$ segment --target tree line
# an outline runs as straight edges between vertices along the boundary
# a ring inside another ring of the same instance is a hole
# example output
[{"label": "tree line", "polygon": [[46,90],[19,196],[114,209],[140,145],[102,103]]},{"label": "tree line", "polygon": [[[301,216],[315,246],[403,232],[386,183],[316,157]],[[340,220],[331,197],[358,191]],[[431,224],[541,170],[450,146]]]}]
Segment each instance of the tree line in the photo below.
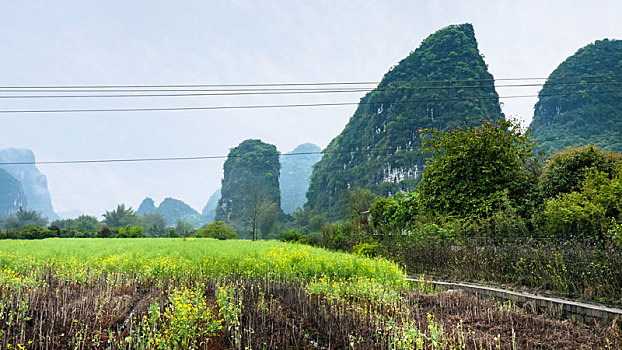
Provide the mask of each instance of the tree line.
[{"label": "tree line", "polygon": [[235,229],[228,227],[222,222],[213,222],[202,226],[198,228],[186,221],[179,219],[170,227],[166,227],[166,221],[162,215],[155,213],[147,213],[139,216],[131,207],[127,207],[123,204],[119,204],[116,209],[106,212],[103,216],[103,220],[99,221],[95,216],[83,215],[73,219],[62,219],[49,222],[40,212],[20,209],[15,215],[0,219],[0,239],[39,239],[55,237],[68,238],[112,238],[173,237],[209,237],[221,239],[229,239],[238,237]]}]

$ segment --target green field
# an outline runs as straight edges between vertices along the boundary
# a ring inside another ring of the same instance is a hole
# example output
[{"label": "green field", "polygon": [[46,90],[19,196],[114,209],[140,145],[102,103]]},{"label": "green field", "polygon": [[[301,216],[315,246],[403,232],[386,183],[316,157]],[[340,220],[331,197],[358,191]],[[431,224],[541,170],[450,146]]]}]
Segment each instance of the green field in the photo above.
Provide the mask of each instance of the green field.
[{"label": "green field", "polygon": [[[547,342],[551,345],[575,345],[588,341],[599,346],[620,345],[620,337],[614,331],[598,330],[528,315],[514,305],[480,300],[468,295],[433,292],[425,283],[408,283],[402,269],[390,261],[328,251],[304,245],[265,241],[258,242],[203,239],[46,239],[28,241],[0,240],[0,349],[252,349],[446,349],[532,348],[538,346],[543,331],[557,336]],[[576,335],[568,344],[568,334]]]},{"label": "green field", "polygon": [[346,280],[364,278],[393,286],[404,284],[405,273],[397,266],[383,259],[374,260],[349,254],[328,251],[310,246],[289,244],[272,241],[249,242],[240,240],[222,241],[211,239],[191,239],[53,239],[22,241],[0,241],[0,267],[3,281],[16,274],[28,283],[36,282],[37,276],[42,270],[53,269],[57,274],[67,278],[79,280],[86,275],[92,276],[103,273],[130,273],[139,277],[157,279],[200,275],[205,278],[213,277],[242,276],[258,278],[267,276],[288,280],[301,279],[309,281],[323,277],[331,280]]}]

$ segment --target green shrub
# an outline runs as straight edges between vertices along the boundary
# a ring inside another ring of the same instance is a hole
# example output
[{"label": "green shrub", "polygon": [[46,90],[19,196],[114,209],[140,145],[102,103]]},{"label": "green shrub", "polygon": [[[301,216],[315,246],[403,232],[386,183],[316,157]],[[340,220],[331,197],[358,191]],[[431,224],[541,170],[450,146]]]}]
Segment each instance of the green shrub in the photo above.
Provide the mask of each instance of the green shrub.
[{"label": "green shrub", "polygon": [[421,209],[430,214],[440,214],[467,217],[490,217],[500,197],[506,195],[512,202],[513,206],[517,207],[526,201],[526,197],[530,192],[529,186],[536,186],[528,181],[529,175],[525,167],[533,153],[533,141],[522,131],[518,122],[508,121],[500,118],[495,122],[484,121],[480,126],[464,128],[459,127],[445,131],[425,130],[421,132],[424,148],[435,155],[431,158],[428,158],[421,182],[417,189],[420,194]]},{"label": "green shrub", "polygon": [[306,237],[308,241],[308,245],[309,244],[313,246],[322,246],[323,240],[323,238],[321,232],[310,232]]},{"label": "green shrub", "polygon": [[286,242],[292,242],[300,240],[302,236],[298,231],[291,229],[293,230],[288,230],[281,232],[279,236],[279,240]]},{"label": "green shrub", "polygon": [[372,242],[374,243],[362,243],[355,245],[352,249],[353,253],[360,256],[368,257],[372,258],[378,256],[378,252],[379,246],[377,242]]},{"label": "green shrub", "polygon": [[580,190],[562,194],[546,201],[544,210],[539,219],[544,222],[544,234],[562,238],[607,238],[611,226],[611,220],[622,220],[622,180],[620,175],[622,171],[618,170],[614,177],[610,178],[609,174],[592,169],[587,173]]},{"label": "green shrub", "polygon": [[579,189],[581,185],[585,180],[590,169],[594,169],[598,171],[612,175],[615,173],[616,166],[622,162],[622,154],[614,152],[606,152],[592,144],[585,147],[569,148],[561,152],[553,154],[547,162],[539,180],[539,189],[544,198],[553,198],[559,194],[572,192]]},{"label": "green shrub", "polygon": [[27,225],[22,227],[19,231],[18,238],[23,239],[40,239],[52,237],[56,237],[58,232],[43,227],[31,225]]},{"label": "green shrub", "polygon": [[198,237],[210,238],[214,238],[222,240],[231,239],[237,239],[238,235],[235,229],[226,225],[226,223],[222,221],[214,221],[208,225],[198,231],[196,235]]},{"label": "green shrub", "polygon": [[114,230],[107,226],[102,226],[97,232],[97,236],[101,238],[106,238],[113,237],[116,235],[116,231],[115,233]]},{"label": "green shrub", "polygon": [[118,237],[121,238],[139,238],[143,237],[143,233],[144,229],[142,226],[132,226],[128,225],[125,227],[120,227],[118,230]]},{"label": "green shrub", "polygon": [[368,241],[369,237],[368,233],[364,231],[363,227],[360,223],[358,218],[347,221],[341,221],[323,225],[321,233],[324,246],[331,249],[350,251],[353,246],[362,242]]}]

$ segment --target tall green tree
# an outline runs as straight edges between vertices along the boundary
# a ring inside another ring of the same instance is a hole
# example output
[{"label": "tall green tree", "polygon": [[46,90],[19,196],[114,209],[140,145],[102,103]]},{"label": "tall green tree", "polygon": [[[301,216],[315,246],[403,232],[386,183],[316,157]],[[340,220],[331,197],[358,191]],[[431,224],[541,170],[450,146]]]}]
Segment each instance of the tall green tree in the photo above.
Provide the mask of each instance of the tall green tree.
[{"label": "tall green tree", "polygon": [[419,199],[423,210],[431,213],[471,217],[489,217],[501,201],[506,197],[515,208],[526,205],[526,195],[534,191],[529,189],[535,186],[525,167],[532,155],[534,143],[530,140],[529,135],[524,133],[517,122],[505,120],[501,118],[494,122],[485,121],[481,126],[464,128],[458,127],[445,131],[430,129],[422,131],[424,138],[423,145],[433,156],[429,158],[418,190],[420,194]]},{"label": "tall green tree", "polygon": [[235,239],[239,237],[235,229],[227,226],[224,222],[220,221],[214,221],[202,228],[197,232],[197,237],[214,238],[223,240],[230,239]]},{"label": "tall green tree", "polygon": [[139,222],[140,226],[144,227],[144,232],[147,236],[152,237],[165,237],[168,233],[166,230],[166,220],[161,214],[157,213],[144,213],[140,218]]},{"label": "tall green tree", "polygon": [[104,218],[103,222],[107,226],[112,228],[129,226],[137,226],[139,218],[137,213],[130,207],[126,208],[124,204],[119,204],[115,210],[109,211],[102,215]]},{"label": "tall green tree", "polygon": [[4,220],[4,224],[7,229],[17,228],[21,228],[25,226],[38,226],[42,227],[47,226],[48,222],[47,218],[43,217],[41,213],[33,210],[24,210],[20,208],[15,216],[10,216]]}]

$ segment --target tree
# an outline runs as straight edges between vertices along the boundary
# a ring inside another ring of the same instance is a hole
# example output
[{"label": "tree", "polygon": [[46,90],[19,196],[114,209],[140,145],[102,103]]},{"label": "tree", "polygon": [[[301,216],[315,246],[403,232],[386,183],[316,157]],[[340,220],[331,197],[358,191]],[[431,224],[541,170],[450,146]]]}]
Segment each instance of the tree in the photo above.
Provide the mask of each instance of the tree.
[{"label": "tree", "polygon": [[364,213],[370,210],[373,202],[374,202],[375,196],[370,190],[364,189],[356,189],[354,190],[349,190],[344,192],[345,201],[344,214],[349,218],[355,218],[360,216]]},{"label": "tree", "polygon": [[173,231],[180,236],[185,240],[185,238],[191,234],[194,230],[194,226],[190,223],[179,218],[178,218],[173,226]]},{"label": "tree", "polygon": [[517,207],[524,206],[526,202],[524,195],[527,189],[531,186],[525,166],[533,154],[534,143],[529,139],[529,135],[522,132],[518,122],[500,119],[495,122],[484,121],[480,126],[463,128],[459,127],[445,131],[430,129],[421,131],[423,138],[423,146],[429,151],[433,153],[433,157],[428,159],[421,183],[418,188],[422,209],[428,212],[467,217],[490,217],[498,203],[507,196],[511,205]]},{"label": "tree", "polygon": [[161,214],[157,213],[146,213],[141,216],[139,222],[140,226],[144,227],[147,236],[152,237],[163,237],[167,235],[166,228],[166,220]]},{"label": "tree", "polygon": [[101,238],[108,238],[113,237],[116,233],[114,230],[107,226],[104,226],[100,228],[97,233],[97,236]]},{"label": "tree", "polygon": [[7,229],[17,228],[21,228],[25,226],[38,226],[42,227],[47,226],[48,220],[43,217],[41,213],[33,210],[24,210],[20,207],[19,211],[17,212],[15,217],[10,216],[4,220],[4,224]]},{"label": "tree", "polygon": [[96,217],[91,216],[87,215],[81,215],[74,219],[67,219],[57,220],[51,223],[63,229],[73,229],[85,233],[94,233],[98,231],[103,225],[103,224],[98,221]]},{"label": "tree", "polygon": [[605,238],[616,223],[622,223],[622,164],[617,170],[610,174],[592,169],[585,175],[585,179],[577,190],[567,193],[563,193],[547,200],[541,218],[544,222],[545,234],[561,238]]},{"label": "tree", "polygon": [[130,206],[126,210],[125,204],[119,204],[115,210],[111,211],[106,211],[106,213],[102,215],[104,218],[104,224],[109,227],[113,228],[118,227],[124,227],[128,225],[135,226],[138,222],[138,216]]},{"label": "tree", "polygon": [[128,225],[124,227],[120,227],[118,233],[119,238],[139,238],[143,237],[143,233],[144,229],[142,226],[132,226]]},{"label": "tree", "polygon": [[235,229],[227,226],[225,222],[221,221],[215,221],[199,230],[197,234],[198,237],[210,238],[214,238],[222,240],[231,239],[237,239],[238,235]]},{"label": "tree", "polygon": [[258,185],[248,185],[246,188],[246,206],[244,215],[247,219],[251,227],[252,239],[254,242],[257,238],[257,232],[260,227],[264,229],[263,232],[265,234],[267,229],[274,226],[274,223],[278,214],[278,205],[270,200],[270,197],[267,191]]},{"label": "tree", "polygon": [[606,152],[591,144],[584,147],[570,148],[552,155],[546,164],[539,180],[539,187],[543,197],[548,198],[552,198],[559,194],[568,193],[579,189],[579,188],[585,180],[588,173],[592,170],[596,170],[607,174],[611,177],[614,174],[616,166],[622,162],[622,154],[614,152]]}]

